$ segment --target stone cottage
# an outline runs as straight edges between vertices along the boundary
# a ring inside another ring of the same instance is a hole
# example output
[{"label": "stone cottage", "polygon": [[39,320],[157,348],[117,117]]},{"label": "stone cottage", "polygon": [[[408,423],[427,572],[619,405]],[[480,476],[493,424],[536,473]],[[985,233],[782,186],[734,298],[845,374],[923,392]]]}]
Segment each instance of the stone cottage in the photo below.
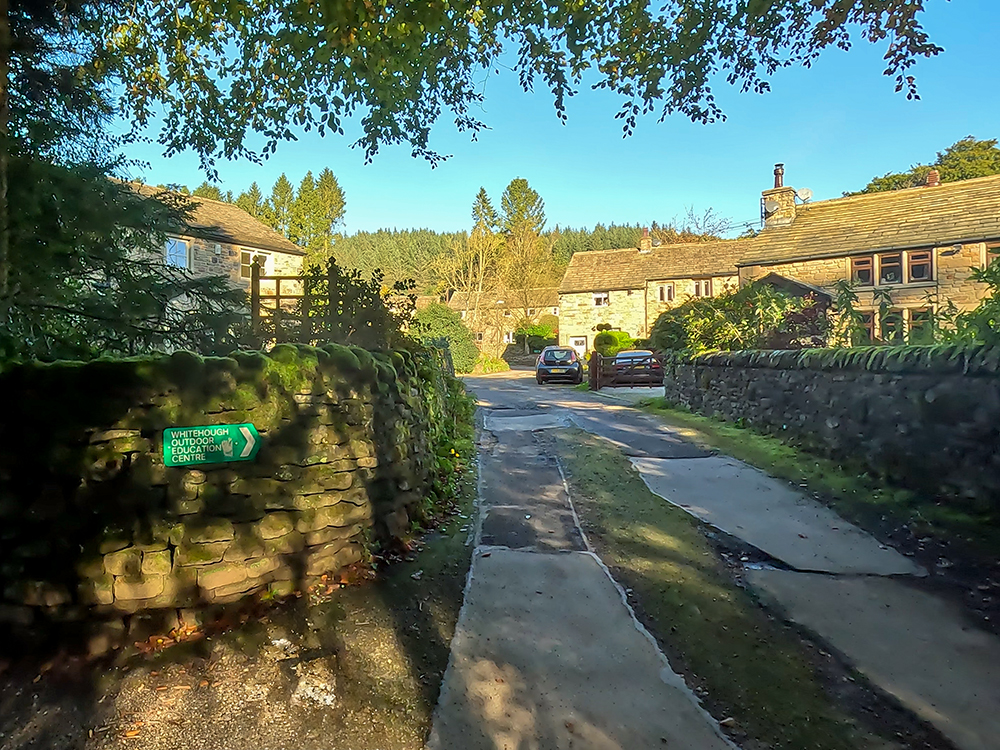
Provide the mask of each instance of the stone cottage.
[{"label": "stone cottage", "polygon": [[187,270],[197,276],[219,275],[228,277],[235,286],[249,288],[252,261],[259,259],[264,276],[300,276],[305,251],[234,204],[193,196],[182,196],[159,188],[133,183],[133,187],[141,194],[148,197],[164,196],[172,201],[189,201],[191,208],[186,224],[168,237],[163,250],[163,260],[168,265]]},{"label": "stone cottage", "polygon": [[[923,187],[810,202],[808,193],[783,185],[784,165],[775,166],[774,187],[762,192],[761,207],[764,226],[756,238],[654,247],[645,236],[639,248],[575,254],[559,289],[561,314],[560,343],[585,351],[592,346],[597,324],[607,324],[637,337],[646,337],[661,311],[695,297],[712,295],[765,277],[771,284],[796,287],[832,297],[839,281],[851,282],[871,337],[893,337],[928,324],[933,310],[952,304],[960,311],[975,308],[989,290],[971,277],[974,268],[984,268],[1000,245],[1000,175],[943,184],[934,170]],[[892,302],[885,320],[879,320],[877,290],[887,293]]]},{"label": "stone cottage", "polygon": [[545,323],[558,330],[560,310],[560,293],[557,287],[548,287],[519,290],[497,290],[489,293],[473,294],[455,292],[448,298],[447,305],[459,314],[473,333],[478,348],[489,355],[498,356],[504,353],[509,345],[515,343],[515,333],[520,321],[528,320],[535,324]]},{"label": "stone cottage", "polygon": [[648,337],[652,325],[661,312],[692,298],[709,297],[739,285],[737,262],[742,255],[746,240],[738,240],[677,244],[655,247],[646,232],[637,248],[575,253],[559,288],[560,328],[559,344],[574,347],[582,354],[592,348],[598,325],[604,324],[638,338]]},{"label": "stone cottage", "polygon": [[[931,171],[924,186],[895,191],[860,195],[810,203],[798,202],[795,189],[783,185],[783,168],[779,164],[775,171],[775,187],[763,192],[764,229],[749,245],[738,263],[741,285],[773,273],[832,291],[839,280],[851,281],[871,337],[901,335],[928,322],[932,310],[953,303],[959,311],[974,309],[988,292],[986,285],[972,279],[973,269],[988,265],[992,248],[1000,249],[1000,175],[942,184],[936,170]],[[893,303],[886,320],[879,320],[875,290],[887,291]]]}]

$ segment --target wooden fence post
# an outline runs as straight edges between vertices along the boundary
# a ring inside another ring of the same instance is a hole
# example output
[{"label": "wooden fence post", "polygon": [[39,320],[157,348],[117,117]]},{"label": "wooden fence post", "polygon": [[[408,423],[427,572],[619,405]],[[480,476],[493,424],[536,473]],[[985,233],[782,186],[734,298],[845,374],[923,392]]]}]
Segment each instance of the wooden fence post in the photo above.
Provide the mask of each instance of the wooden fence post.
[{"label": "wooden fence post", "polygon": [[588,367],[589,389],[595,391],[600,390],[601,382],[601,355],[596,350],[590,353]]},{"label": "wooden fence post", "polygon": [[256,257],[251,264],[251,291],[250,295],[251,299],[251,317],[252,331],[256,344],[261,345],[261,331],[260,298],[260,280],[261,270]]},{"label": "wooden fence post", "polygon": [[338,304],[339,292],[336,282],[337,270],[334,263],[330,263],[328,266],[327,278],[328,282],[327,297],[327,332],[328,336],[339,338],[339,325],[340,321],[339,316]]},{"label": "wooden fence post", "polygon": [[275,307],[272,315],[273,317],[275,341],[276,344],[284,342],[282,326],[283,326],[281,304],[282,300],[280,287],[281,281],[280,277],[274,280],[275,286]]},{"label": "wooden fence post", "polygon": [[308,275],[302,277],[302,295],[300,309],[301,318],[300,333],[300,342],[307,345],[312,345],[312,328],[310,316],[310,297],[311,289]]}]

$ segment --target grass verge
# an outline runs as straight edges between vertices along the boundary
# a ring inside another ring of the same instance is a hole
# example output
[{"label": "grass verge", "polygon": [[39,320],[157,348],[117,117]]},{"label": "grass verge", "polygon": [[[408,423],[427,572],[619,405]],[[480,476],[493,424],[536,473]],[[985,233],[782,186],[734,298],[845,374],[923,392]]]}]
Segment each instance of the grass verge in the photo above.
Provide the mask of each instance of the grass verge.
[{"label": "grass verge", "polygon": [[885,536],[902,527],[913,537],[928,536],[949,544],[956,544],[975,558],[993,561],[1000,555],[1000,518],[994,513],[980,513],[900,488],[889,486],[872,476],[859,464],[854,466],[814,454],[775,437],[715,419],[672,408],[662,397],[639,402],[638,407],[657,416],[680,431],[687,439],[734,457],[817,495],[844,517],[862,527]]},{"label": "grass verge", "polygon": [[839,750],[884,748],[897,746],[880,735],[894,736],[901,728],[894,726],[887,733],[862,727],[832,699],[832,692],[853,684],[843,673],[831,678],[832,658],[805,644],[795,631],[773,620],[737,582],[695,519],[651,493],[624,456],[609,443],[578,430],[560,430],[555,437],[555,448],[564,467],[582,524],[597,552],[631,594],[639,616],[664,647],[673,665],[684,673],[716,717],[734,719],[732,731],[743,748]]}]

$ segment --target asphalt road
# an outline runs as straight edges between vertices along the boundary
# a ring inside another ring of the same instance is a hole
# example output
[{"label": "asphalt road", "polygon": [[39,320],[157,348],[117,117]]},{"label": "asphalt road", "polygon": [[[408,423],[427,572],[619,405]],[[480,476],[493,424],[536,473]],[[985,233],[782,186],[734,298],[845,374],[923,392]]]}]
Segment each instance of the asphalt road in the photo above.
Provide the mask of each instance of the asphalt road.
[{"label": "asphalt road", "polygon": [[[540,429],[562,425],[574,425],[608,440],[617,445],[627,456],[639,458],[701,458],[712,454],[683,439],[655,418],[588,392],[577,391],[572,385],[555,384],[537,385],[531,371],[516,370],[495,375],[467,377],[465,383],[478,399],[480,406],[509,429]],[[525,417],[520,421],[510,421],[510,417]]]}]

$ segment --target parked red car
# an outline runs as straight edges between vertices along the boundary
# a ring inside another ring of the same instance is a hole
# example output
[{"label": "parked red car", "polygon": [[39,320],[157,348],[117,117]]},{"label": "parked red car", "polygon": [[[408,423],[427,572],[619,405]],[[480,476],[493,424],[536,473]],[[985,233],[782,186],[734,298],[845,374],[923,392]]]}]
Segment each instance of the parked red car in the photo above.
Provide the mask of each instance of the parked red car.
[{"label": "parked red car", "polygon": [[617,385],[639,385],[662,386],[664,381],[664,372],[661,364],[653,352],[648,350],[629,350],[620,352],[615,356],[613,382]]}]

